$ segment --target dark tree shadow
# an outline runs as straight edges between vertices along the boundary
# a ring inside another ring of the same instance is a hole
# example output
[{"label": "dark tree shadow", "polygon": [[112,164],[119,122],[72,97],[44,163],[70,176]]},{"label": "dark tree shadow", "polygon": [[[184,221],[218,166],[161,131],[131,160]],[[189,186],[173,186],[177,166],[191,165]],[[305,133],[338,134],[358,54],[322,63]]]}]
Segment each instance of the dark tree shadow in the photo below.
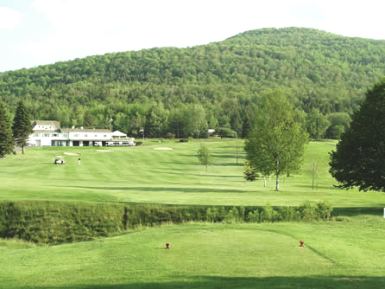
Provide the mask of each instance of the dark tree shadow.
[{"label": "dark tree shadow", "polygon": [[[239,289],[329,289],[378,289],[385,288],[385,276],[376,277],[356,276],[331,276],[287,277],[237,277],[197,276],[192,278],[186,278],[182,281],[166,282],[137,283],[115,284],[104,284],[100,281],[98,284],[61,286],[55,287],[51,286],[47,287],[43,286],[32,286],[27,288],[34,289],[124,289]],[[11,287],[17,289],[27,287]]]}]

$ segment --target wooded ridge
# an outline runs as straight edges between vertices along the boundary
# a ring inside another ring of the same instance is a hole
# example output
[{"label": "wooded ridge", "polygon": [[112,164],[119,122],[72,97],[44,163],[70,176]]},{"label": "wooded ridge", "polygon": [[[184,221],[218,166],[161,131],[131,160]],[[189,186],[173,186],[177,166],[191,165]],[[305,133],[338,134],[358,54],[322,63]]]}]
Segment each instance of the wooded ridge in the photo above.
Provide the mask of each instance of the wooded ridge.
[{"label": "wooded ridge", "polygon": [[113,127],[133,135],[140,135],[143,127],[146,136],[175,136],[179,137],[203,136],[208,128],[224,128],[236,131],[239,136],[246,136],[258,98],[272,88],[283,90],[290,98],[297,108],[308,114],[319,114],[329,121],[326,134],[333,134],[332,126],[340,125],[332,122],[337,118],[346,118],[358,107],[367,89],[385,76],[385,41],[345,37],[312,29],[296,28],[264,29],[245,32],[220,42],[188,48],[157,48],[100,55],[26,69],[0,73],[0,97],[13,112],[18,101],[22,99],[34,119],[53,119],[61,121],[63,126]]}]

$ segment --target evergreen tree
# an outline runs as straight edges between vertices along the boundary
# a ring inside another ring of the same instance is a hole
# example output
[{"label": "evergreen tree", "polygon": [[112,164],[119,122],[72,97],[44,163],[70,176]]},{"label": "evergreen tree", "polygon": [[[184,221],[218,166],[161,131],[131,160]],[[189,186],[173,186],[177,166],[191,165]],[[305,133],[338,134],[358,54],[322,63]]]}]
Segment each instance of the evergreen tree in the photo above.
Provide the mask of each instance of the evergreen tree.
[{"label": "evergreen tree", "polygon": [[300,117],[291,104],[280,92],[275,92],[262,98],[262,102],[258,109],[254,126],[245,144],[246,156],[251,165],[258,172],[266,176],[274,174],[276,178],[276,191],[279,191],[279,176],[282,174],[288,174],[293,171],[299,169],[304,152],[304,146],[307,141],[307,135],[299,121]]},{"label": "evergreen tree", "polygon": [[255,169],[251,166],[250,162],[246,160],[244,166],[244,176],[245,180],[250,181],[255,181],[257,176],[257,173]]},{"label": "evergreen tree", "polygon": [[330,169],[330,173],[341,183],[340,187],[345,188],[357,187],[361,190],[374,190],[385,191],[385,94],[385,81],[376,85],[372,89],[367,92],[366,98],[361,107],[352,117],[352,121],[350,127],[343,133],[335,151],[331,153]]},{"label": "evergreen tree", "polygon": [[12,131],[10,122],[9,118],[7,114],[7,111],[3,103],[0,102],[0,158],[2,158],[6,156],[4,155],[11,153],[13,150],[13,142]]},{"label": "evergreen tree", "polygon": [[24,153],[24,147],[26,146],[28,138],[32,131],[32,127],[30,118],[26,108],[21,100],[18,104],[14,118],[12,129],[14,138],[16,145],[21,147],[22,151],[23,155]]}]

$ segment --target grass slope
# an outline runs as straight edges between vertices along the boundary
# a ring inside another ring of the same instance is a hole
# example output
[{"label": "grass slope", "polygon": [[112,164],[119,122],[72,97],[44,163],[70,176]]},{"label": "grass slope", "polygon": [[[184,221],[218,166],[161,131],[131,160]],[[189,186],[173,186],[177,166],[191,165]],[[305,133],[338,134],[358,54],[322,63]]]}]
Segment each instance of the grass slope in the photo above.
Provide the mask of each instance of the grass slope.
[{"label": "grass slope", "polygon": [[[385,269],[385,245],[383,238],[385,231],[382,220],[378,217],[356,217],[344,222],[308,223],[242,224],[196,224],[170,225],[147,229],[120,236],[87,242],[48,247],[40,247],[13,241],[3,241],[0,246],[0,288],[14,289],[25,288],[43,289],[48,288],[136,288],[206,288],[285,288],[289,289],[300,288],[383,288],[385,284],[383,273]],[[305,248],[298,248],[298,239],[305,239]],[[172,247],[169,251],[163,248],[165,242],[171,242]]]},{"label": "grass slope", "polygon": [[[385,194],[376,192],[359,192],[355,190],[340,190],[333,187],[334,181],[328,173],[328,152],[334,148],[335,142],[312,142],[306,147],[305,159],[301,172],[290,177],[282,177],[281,192],[275,192],[273,178],[268,182],[268,186],[264,188],[262,179],[252,183],[243,180],[243,143],[239,141],[205,141],[213,155],[213,162],[206,173],[204,167],[199,165],[196,155],[199,145],[198,141],[186,143],[148,141],[147,145],[133,148],[38,148],[28,149],[25,155],[10,156],[0,161],[0,200],[60,200],[110,202],[139,202],[181,204],[238,205],[301,205],[305,200],[316,201],[326,200],[336,207],[381,207],[385,205]],[[64,166],[58,166],[51,164],[55,155],[64,155],[66,162]],[[313,163],[317,164],[316,188],[312,188],[312,172]],[[77,163],[78,156],[65,155],[68,153],[80,153],[81,165]]]}]

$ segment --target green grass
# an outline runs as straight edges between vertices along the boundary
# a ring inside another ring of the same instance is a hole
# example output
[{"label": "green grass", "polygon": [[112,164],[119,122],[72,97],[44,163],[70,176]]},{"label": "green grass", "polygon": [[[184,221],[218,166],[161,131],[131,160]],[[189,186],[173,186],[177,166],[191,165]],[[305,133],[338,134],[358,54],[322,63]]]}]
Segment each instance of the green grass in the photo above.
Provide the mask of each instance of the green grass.
[{"label": "green grass", "polygon": [[[385,249],[383,220],[378,217],[353,217],[343,222],[304,223],[242,224],[197,224],[169,225],[145,229],[120,236],[86,242],[47,247],[26,245],[21,247],[18,241],[0,242],[0,288],[123,288],[175,288],[288,288],[292,289],[303,288],[385,288]],[[165,242],[170,242],[173,247],[169,250],[163,249]],[[298,243],[300,239],[305,240],[305,248],[299,248]]]},{"label": "green grass", "polygon": [[[13,289],[47,289],[51,288],[62,289],[136,289],[151,288],[176,289],[185,288],[220,289],[241,288],[316,289],[385,288],[385,233],[384,220],[368,207],[385,207],[385,194],[377,192],[359,192],[355,190],[340,190],[333,187],[335,182],[328,173],[328,154],[335,146],[335,142],[311,142],[306,148],[305,159],[301,171],[282,179],[281,192],[275,192],[272,178],[264,188],[262,179],[252,183],[245,182],[242,176],[244,156],[242,149],[242,141],[207,141],[213,156],[213,163],[206,173],[204,167],[199,165],[196,155],[200,141],[185,143],[148,141],[144,146],[132,148],[40,148],[28,149],[26,155],[16,155],[0,160],[0,200],[38,200],[100,202],[135,202],[212,205],[298,205],[306,201],[328,201],[335,207],[355,207],[350,217],[339,217],[340,221],[304,223],[220,224],[202,224],[164,225],[160,227],[143,228],[123,235],[85,242],[53,246],[39,246],[16,240],[0,240],[0,288]],[[65,155],[66,165],[56,166],[51,163],[55,155]],[[318,166],[315,188],[312,188],[312,172],[313,162]],[[64,153],[81,153],[81,165],[77,163],[78,156],[71,156]],[[305,248],[298,248],[299,239],[305,240]],[[164,250],[165,241],[173,245],[170,250]],[[173,150],[158,150],[165,147]]]},{"label": "green grass", "polygon": [[[213,156],[213,162],[206,173],[204,167],[199,165],[196,155],[200,141],[185,143],[148,141],[146,145],[133,148],[40,148],[27,149],[26,155],[10,156],[0,161],[0,200],[42,200],[108,202],[138,202],[182,204],[229,205],[300,205],[306,200],[315,201],[327,201],[336,207],[380,207],[385,205],[385,194],[376,192],[359,192],[355,190],[340,190],[333,187],[335,182],[328,173],[328,154],[335,146],[335,142],[311,142],[306,148],[305,160],[301,172],[288,177],[282,177],[281,192],[274,192],[274,179],[269,180],[265,189],[261,179],[251,183],[243,179],[243,167],[244,155],[241,141],[207,141]],[[59,166],[51,164],[55,155],[64,155],[67,164]],[[312,188],[311,170],[314,162],[317,163],[318,168],[315,188]],[[77,164],[78,157],[65,155],[65,153],[81,153],[81,165]],[[170,148],[173,150],[157,150],[164,147]],[[239,158],[237,163],[237,149]]]}]

